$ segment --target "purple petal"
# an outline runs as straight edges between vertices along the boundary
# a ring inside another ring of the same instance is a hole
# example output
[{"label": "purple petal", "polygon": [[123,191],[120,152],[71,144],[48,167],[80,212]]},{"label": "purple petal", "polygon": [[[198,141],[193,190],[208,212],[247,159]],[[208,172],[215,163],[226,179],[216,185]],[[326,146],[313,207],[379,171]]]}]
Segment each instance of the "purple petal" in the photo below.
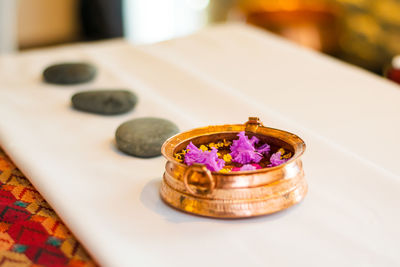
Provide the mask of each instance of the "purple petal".
[{"label": "purple petal", "polygon": [[277,152],[273,154],[272,154],[270,158],[270,165],[269,163],[268,167],[272,167],[280,165],[286,162],[288,160],[286,159],[281,159],[281,152]]},{"label": "purple petal", "polygon": [[262,167],[258,164],[250,164],[253,166],[257,169],[261,169]]},{"label": "purple petal", "polygon": [[250,141],[251,144],[253,145],[258,143],[259,141],[259,139],[255,136],[253,136]]},{"label": "purple petal", "polygon": [[206,156],[203,163],[206,165],[209,170],[214,171],[218,171],[222,169],[225,165],[225,161],[222,159],[218,158],[217,151],[217,149],[213,147],[211,151],[205,151],[202,153],[206,155]]},{"label": "purple petal", "polygon": [[264,145],[260,146],[257,150],[257,152],[261,154],[265,154],[265,155],[269,153],[270,151],[270,147],[266,142]]},{"label": "purple petal", "polygon": [[231,147],[230,146],[231,151],[230,155],[232,156],[232,160],[239,163],[243,164],[247,164],[253,162],[257,163],[261,161],[262,157],[262,156],[259,152],[255,150],[254,144],[259,142],[258,138],[254,136],[249,140],[250,139],[246,136],[244,131],[242,131],[237,134],[239,135],[236,135],[240,138],[236,140],[233,140]]},{"label": "purple petal", "polygon": [[245,164],[247,165],[243,165],[240,169],[240,171],[243,171],[256,170],[256,167],[250,164]]},{"label": "purple petal", "polygon": [[244,165],[241,167],[235,167],[231,170],[233,171],[237,171],[254,170],[263,168],[258,164],[254,164],[254,163],[252,164],[248,164]]},{"label": "purple petal", "polygon": [[187,152],[185,155],[184,163],[190,166],[191,165],[195,163],[204,164],[209,170],[214,171],[218,171],[222,169],[225,165],[225,161],[222,159],[218,158],[217,151],[216,147],[215,149],[214,147],[211,151],[203,151],[199,149],[194,145],[190,142],[187,147]]},{"label": "purple petal", "polygon": [[254,151],[248,150],[243,151],[237,152],[235,156],[232,155],[232,161],[237,162],[243,164],[247,164],[253,162],[257,163],[260,162],[263,157],[262,156],[262,155]]},{"label": "purple petal", "polygon": [[191,141],[186,148],[187,152],[185,155],[184,162],[186,164],[190,166],[191,165],[194,163],[198,163],[200,157],[201,159],[201,150],[196,147]]}]

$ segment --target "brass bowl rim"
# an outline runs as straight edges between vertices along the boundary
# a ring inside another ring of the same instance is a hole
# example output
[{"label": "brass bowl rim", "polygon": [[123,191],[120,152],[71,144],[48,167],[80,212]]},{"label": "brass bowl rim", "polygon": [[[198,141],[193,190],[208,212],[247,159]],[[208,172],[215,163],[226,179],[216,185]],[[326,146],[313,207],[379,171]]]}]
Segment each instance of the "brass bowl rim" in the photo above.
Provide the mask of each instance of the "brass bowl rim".
[{"label": "brass bowl rim", "polygon": [[[225,176],[235,176],[243,174],[244,175],[264,173],[283,168],[295,161],[303,154],[306,148],[305,142],[298,136],[290,132],[274,128],[263,126],[260,125],[256,131],[246,131],[246,125],[244,124],[227,124],[223,125],[215,125],[196,128],[183,132],[177,134],[166,140],[162,146],[161,151],[162,155],[169,161],[173,162],[175,164],[184,168],[188,168],[191,167],[174,159],[173,154],[176,147],[185,142],[201,136],[214,135],[220,133],[239,133],[240,131],[236,130],[227,130],[232,127],[243,128],[241,131],[260,135],[269,136],[280,140],[292,146],[294,150],[293,156],[286,162],[278,166],[246,171],[239,171],[224,173],[212,171],[212,175]],[[288,139],[279,138],[277,136],[262,134],[258,129],[260,128],[267,131],[284,134]],[[225,130],[209,130],[215,128],[225,128]],[[181,136],[188,136],[187,138],[180,139]],[[193,134],[196,132],[201,132],[197,134]],[[203,130],[204,134],[200,134]],[[175,144],[178,139],[180,141]],[[175,143],[172,147],[172,143]]]}]

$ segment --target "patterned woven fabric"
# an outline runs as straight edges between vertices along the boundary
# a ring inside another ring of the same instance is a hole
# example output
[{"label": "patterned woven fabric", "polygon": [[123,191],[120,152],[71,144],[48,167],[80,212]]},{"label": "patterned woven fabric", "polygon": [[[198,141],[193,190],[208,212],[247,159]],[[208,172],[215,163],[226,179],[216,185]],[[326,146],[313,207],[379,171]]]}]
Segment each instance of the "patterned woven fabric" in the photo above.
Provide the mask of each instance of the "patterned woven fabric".
[{"label": "patterned woven fabric", "polygon": [[14,165],[0,148],[0,266],[28,266],[32,267],[45,266],[96,266],[80,243],[76,240],[57,215],[32,185]]}]

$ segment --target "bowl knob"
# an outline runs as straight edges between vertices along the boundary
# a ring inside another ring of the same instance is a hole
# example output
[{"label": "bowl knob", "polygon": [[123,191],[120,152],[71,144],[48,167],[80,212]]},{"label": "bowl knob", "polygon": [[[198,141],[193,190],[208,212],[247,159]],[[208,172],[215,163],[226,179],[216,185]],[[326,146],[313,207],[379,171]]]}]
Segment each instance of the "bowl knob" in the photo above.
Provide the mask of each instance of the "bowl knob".
[{"label": "bowl knob", "polygon": [[249,117],[248,121],[244,124],[246,127],[245,131],[248,132],[256,132],[258,128],[258,127],[263,126],[263,124],[258,117]]}]

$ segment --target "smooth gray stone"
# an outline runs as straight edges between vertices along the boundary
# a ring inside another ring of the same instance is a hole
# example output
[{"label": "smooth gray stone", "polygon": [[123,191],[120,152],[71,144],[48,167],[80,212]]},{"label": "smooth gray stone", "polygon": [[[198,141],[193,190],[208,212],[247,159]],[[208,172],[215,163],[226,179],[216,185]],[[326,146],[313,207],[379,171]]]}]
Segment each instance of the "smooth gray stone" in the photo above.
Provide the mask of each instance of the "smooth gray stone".
[{"label": "smooth gray stone", "polygon": [[63,63],[61,64],[51,65],[45,69],[43,73],[43,77],[46,82],[51,83],[63,85],[67,85],[83,83],[91,81],[96,75],[96,68],[92,65],[85,63]]},{"label": "smooth gray stone", "polygon": [[170,121],[159,118],[145,117],[147,118],[141,118],[128,121],[120,125],[116,131],[116,140],[118,148],[125,153],[138,157],[147,158],[161,155],[161,148],[164,142],[170,137],[178,133],[179,131],[178,127]]},{"label": "smooth gray stone", "polygon": [[129,111],[134,108],[136,104],[138,99],[136,95],[130,91],[124,90],[97,90],[93,91],[86,91],[77,93],[73,95],[71,100],[74,108],[78,110],[99,114],[108,115],[113,115],[125,113]]}]

